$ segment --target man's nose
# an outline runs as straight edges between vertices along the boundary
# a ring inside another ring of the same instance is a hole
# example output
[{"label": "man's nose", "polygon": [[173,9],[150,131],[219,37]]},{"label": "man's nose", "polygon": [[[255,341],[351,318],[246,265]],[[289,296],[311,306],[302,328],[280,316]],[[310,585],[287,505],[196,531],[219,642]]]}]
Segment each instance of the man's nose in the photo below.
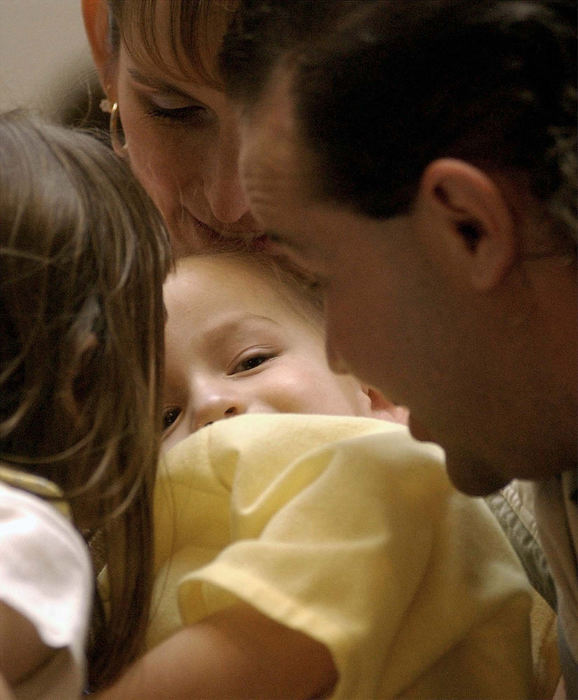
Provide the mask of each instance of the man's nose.
[{"label": "man's nose", "polygon": [[327,361],[330,368],[335,374],[348,374],[349,372],[347,365],[340,355],[334,348],[328,338],[325,348]]}]

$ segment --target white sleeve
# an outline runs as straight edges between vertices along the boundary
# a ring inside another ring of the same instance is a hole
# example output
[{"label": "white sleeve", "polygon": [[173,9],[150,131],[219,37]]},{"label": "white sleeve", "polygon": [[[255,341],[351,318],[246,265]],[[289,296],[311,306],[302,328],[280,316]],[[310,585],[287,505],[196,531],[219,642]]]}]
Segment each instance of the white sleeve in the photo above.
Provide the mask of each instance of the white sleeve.
[{"label": "white sleeve", "polygon": [[0,484],[0,600],[31,621],[45,645],[56,649],[68,647],[79,664],[83,665],[84,649],[92,592],[90,559],[86,545],[71,523],[48,502],[21,490]]}]

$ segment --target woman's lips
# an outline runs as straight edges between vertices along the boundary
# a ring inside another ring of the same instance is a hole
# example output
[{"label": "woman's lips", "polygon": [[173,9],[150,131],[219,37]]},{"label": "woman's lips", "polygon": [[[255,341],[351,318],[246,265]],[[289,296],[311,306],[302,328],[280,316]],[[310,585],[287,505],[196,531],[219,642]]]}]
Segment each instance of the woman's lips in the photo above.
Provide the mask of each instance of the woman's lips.
[{"label": "woman's lips", "polygon": [[214,228],[195,218],[196,217],[190,217],[195,231],[202,235],[206,236],[210,238],[219,238],[223,236]]},{"label": "woman's lips", "polygon": [[213,249],[225,250],[236,249],[263,250],[264,246],[264,236],[254,231],[229,229],[225,228],[220,229],[212,227],[193,216],[189,215],[186,221],[181,220],[175,225],[169,227],[173,251],[176,257],[180,257]]},{"label": "woman's lips", "polygon": [[225,247],[243,248],[264,250],[266,235],[251,231],[228,229],[217,230],[194,218],[194,223],[196,230],[200,233],[200,237],[204,238],[209,244],[216,244]]}]

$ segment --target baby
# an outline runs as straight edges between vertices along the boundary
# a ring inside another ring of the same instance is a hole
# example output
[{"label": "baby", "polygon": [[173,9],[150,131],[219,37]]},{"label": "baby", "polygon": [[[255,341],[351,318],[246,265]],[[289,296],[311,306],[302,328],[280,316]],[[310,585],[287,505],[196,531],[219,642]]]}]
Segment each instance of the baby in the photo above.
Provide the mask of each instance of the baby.
[{"label": "baby", "polygon": [[225,253],[183,259],[165,286],[166,325],[165,445],[168,450],[161,465],[156,492],[156,583],[147,654],[105,695],[112,698],[201,697],[383,698],[390,697],[529,697],[533,691],[529,622],[530,593],[517,559],[484,503],[456,493],[447,479],[441,449],[413,441],[404,426],[382,418],[401,418],[404,413],[350,375],[335,375],[325,361],[322,310],[305,281],[260,256]]},{"label": "baby", "polygon": [[324,350],[323,315],[317,292],[300,276],[275,264],[271,258],[254,254],[229,253],[199,256],[179,261],[178,273],[168,278],[164,292],[168,316],[165,333],[166,365],[164,401],[165,447],[170,447],[200,428],[216,421],[247,413],[288,413],[369,416],[405,421],[405,410],[390,403],[375,391],[349,375],[335,375],[328,366]]}]

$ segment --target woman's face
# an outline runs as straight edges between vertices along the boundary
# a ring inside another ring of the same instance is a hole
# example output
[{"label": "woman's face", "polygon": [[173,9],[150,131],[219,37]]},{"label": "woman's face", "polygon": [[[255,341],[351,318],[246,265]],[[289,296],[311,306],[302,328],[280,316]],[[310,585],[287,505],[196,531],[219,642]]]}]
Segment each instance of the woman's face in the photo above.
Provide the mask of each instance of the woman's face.
[{"label": "woman's face", "polygon": [[[162,212],[170,232],[175,254],[179,256],[222,243],[222,237],[229,239],[255,230],[255,223],[249,212],[239,179],[238,166],[239,137],[237,120],[232,107],[222,91],[208,84],[184,58],[184,53],[176,58],[169,32],[170,2],[156,2],[155,17],[155,35],[162,63],[148,55],[141,36],[135,31],[131,32],[130,47],[122,41],[112,60],[112,68],[101,70],[109,99],[117,102],[127,144],[126,149],[132,169]],[[219,47],[231,13],[215,2],[211,7],[207,55],[202,55],[207,66],[214,67]],[[112,80],[107,86],[106,73]]]}]

